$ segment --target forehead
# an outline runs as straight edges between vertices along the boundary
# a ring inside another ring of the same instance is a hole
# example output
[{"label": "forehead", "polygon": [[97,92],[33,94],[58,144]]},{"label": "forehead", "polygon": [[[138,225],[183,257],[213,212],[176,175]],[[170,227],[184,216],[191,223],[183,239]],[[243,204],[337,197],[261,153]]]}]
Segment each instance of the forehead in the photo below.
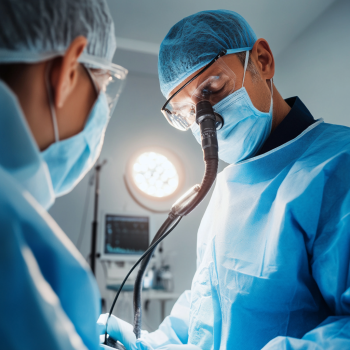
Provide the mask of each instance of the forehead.
[{"label": "forehead", "polygon": [[[209,76],[215,75],[219,73],[224,69],[219,65],[220,59],[227,67],[227,68],[231,70],[236,74],[238,73],[241,68],[241,71],[243,67],[239,59],[236,54],[229,54],[231,55],[226,55],[220,58],[210,67],[203,73],[192,82],[177,95],[172,99],[172,102],[182,101],[187,98],[190,98],[195,89],[199,86],[201,82],[205,81]],[[203,69],[205,67],[202,67],[195,72],[178,85],[170,92],[169,97],[173,95],[177,91]]]}]

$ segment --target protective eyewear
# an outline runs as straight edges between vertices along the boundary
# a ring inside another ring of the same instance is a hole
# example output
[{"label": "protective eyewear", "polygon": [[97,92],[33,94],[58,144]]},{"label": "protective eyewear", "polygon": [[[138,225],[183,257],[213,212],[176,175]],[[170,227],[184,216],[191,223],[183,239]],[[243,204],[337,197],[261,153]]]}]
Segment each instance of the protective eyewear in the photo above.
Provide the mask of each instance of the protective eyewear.
[{"label": "protective eyewear", "polygon": [[[226,50],[223,50],[197,74],[173,94],[165,103],[161,110],[168,122],[174,127],[182,131],[188,130],[195,121],[196,115],[196,105],[199,101],[208,100],[213,106],[234,91],[236,78],[234,72],[220,58],[226,54]],[[183,90],[192,83],[192,89],[190,89]],[[197,81],[193,83],[195,79]]]},{"label": "protective eyewear", "polygon": [[88,70],[98,92],[103,91],[106,95],[110,111],[111,116],[113,112],[124,86],[126,76],[128,75],[128,70],[118,65],[110,63],[108,66],[102,67],[96,67],[96,65],[92,65],[84,63],[84,65]]}]

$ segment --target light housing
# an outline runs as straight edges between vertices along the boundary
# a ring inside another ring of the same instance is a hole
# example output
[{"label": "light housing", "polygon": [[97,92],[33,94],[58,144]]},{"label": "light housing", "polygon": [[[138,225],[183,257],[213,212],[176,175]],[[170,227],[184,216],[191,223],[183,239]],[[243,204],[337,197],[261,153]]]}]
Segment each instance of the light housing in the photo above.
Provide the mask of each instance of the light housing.
[{"label": "light housing", "polygon": [[125,175],[125,181],[129,191],[136,201],[147,207],[151,210],[169,210],[174,200],[181,192],[184,180],[184,172],[182,164],[178,157],[174,153],[167,149],[159,147],[148,147],[140,150],[131,157],[128,162]]}]

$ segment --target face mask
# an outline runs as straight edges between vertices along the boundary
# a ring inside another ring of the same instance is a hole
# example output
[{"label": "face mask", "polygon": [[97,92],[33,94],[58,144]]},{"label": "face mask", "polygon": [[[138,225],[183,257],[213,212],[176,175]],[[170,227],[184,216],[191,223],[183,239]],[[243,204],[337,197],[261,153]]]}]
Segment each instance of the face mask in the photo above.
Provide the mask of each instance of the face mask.
[{"label": "face mask", "polygon": [[109,119],[109,109],[106,95],[101,91],[89,115],[84,128],[80,133],[68,139],[58,141],[58,132],[56,116],[50,90],[49,91],[51,110],[55,133],[56,142],[49,146],[46,150],[41,153],[48,166],[54,190],[56,197],[63,195],[71,191],[84,176],[89,171],[96,161],[100,154],[104,139],[105,132]]},{"label": "face mask", "polygon": [[[214,111],[222,116],[224,121],[224,126],[217,132],[217,136],[219,149],[219,158],[225,162],[230,164],[234,164],[254,156],[265,142],[271,131],[273,110],[272,81],[271,82],[271,101],[269,113],[261,112],[255,108],[245,88],[243,87],[245,74],[248,62],[249,52],[247,51],[246,55],[242,88],[225,98],[213,106]],[[197,123],[193,123],[191,127],[192,133],[201,145],[200,130]]]}]

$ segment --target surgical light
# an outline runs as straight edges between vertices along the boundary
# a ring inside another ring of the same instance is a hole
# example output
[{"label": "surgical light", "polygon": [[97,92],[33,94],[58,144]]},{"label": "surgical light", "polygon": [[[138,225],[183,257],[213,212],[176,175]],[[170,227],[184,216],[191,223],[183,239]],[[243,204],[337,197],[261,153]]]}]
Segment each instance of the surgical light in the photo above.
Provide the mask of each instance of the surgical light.
[{"label": "surgical light", "polygon": [[163,198],[172,194],[175,192],[179,185],[179,175],[174,165],[166,156],[156,152],[145,152],[136,158],[132,170],[132,177],[137,187],[143,192],[153,197]]}]

